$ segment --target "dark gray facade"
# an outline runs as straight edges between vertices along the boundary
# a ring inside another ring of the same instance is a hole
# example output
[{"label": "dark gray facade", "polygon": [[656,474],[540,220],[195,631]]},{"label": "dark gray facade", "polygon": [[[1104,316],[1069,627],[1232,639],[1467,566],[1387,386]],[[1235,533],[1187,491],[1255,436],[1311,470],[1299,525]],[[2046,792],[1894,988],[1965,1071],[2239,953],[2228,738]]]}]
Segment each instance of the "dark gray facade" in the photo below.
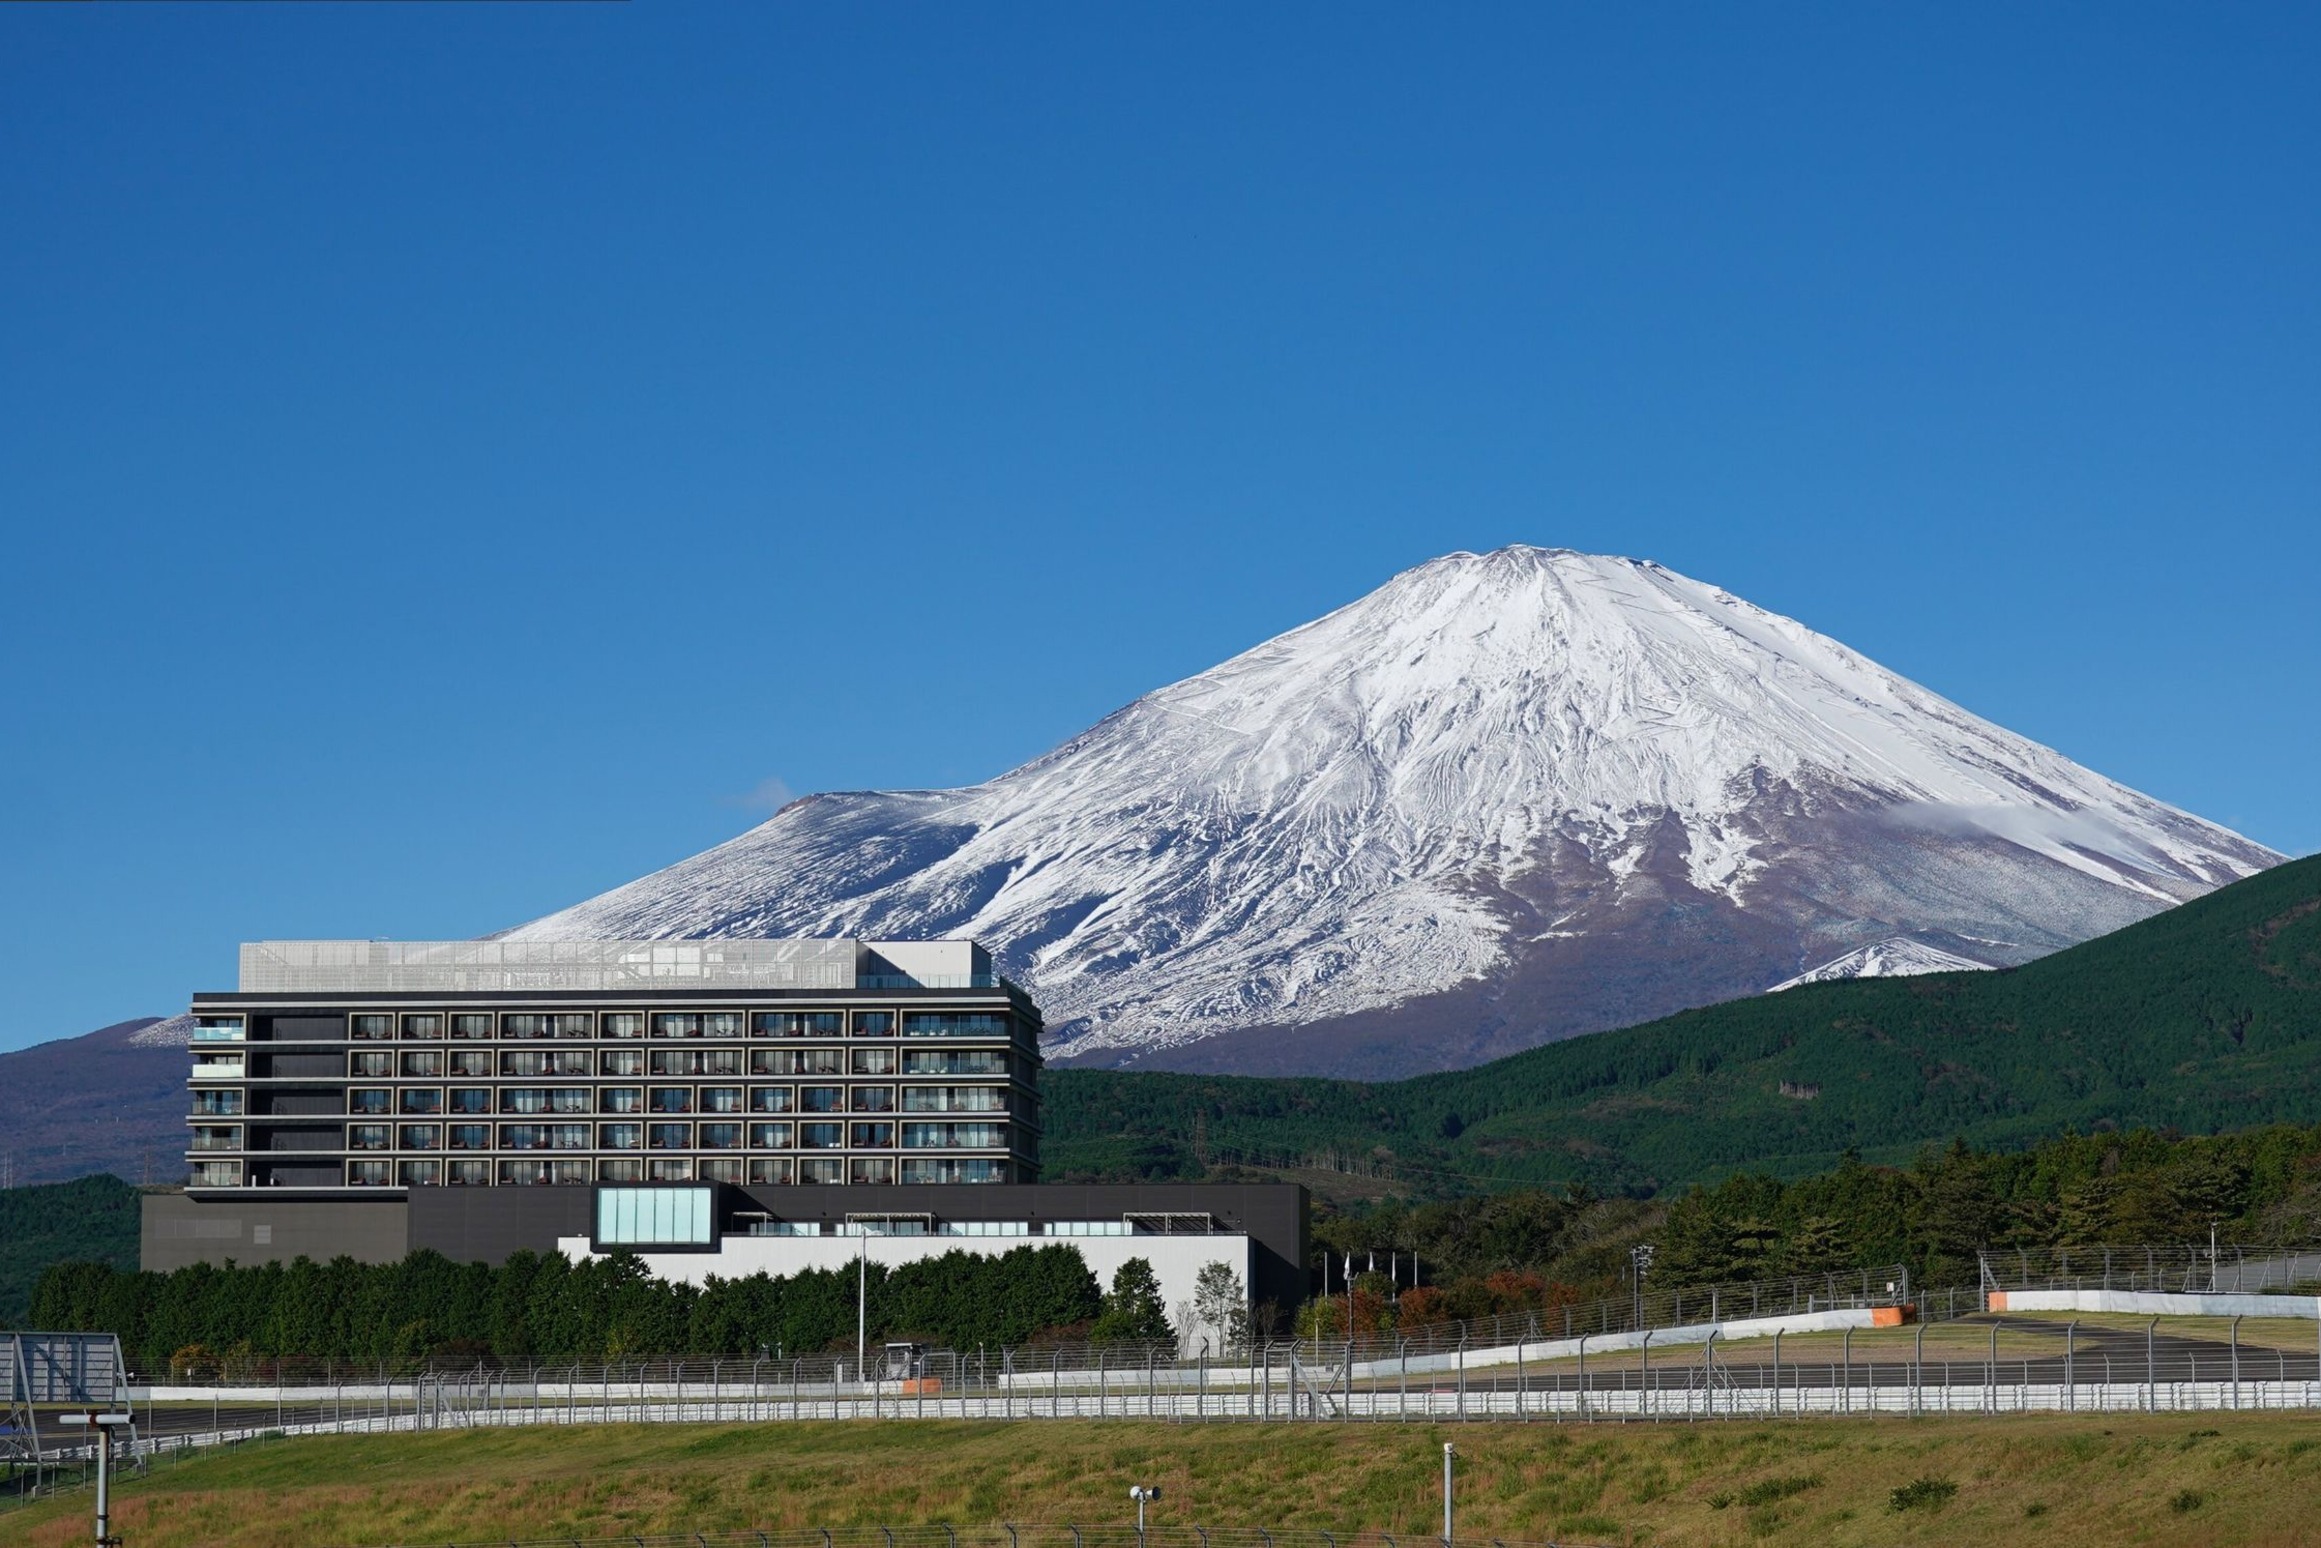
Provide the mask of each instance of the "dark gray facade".
[{"label": "dark gray facade", "polygon": [[[518,1250],[556,1252],[559,1239],[590,1238],[595,1189],[578,1187],[412,1189],[400,1196],[248,1189],[230,1195],[147,1194],[144,1204],[140,1262],[151,1271],[197,1263],[286,1261],[301,1255],[320,1261],[344,1254],[365,1262],[392,1262],[418,1249],[431,1249],[457,1261],[501,1262]],[[717,1229],[736,1236],[758,1221],[790,1222],[835,1229],[852,1219],[923,1215],[937,1222],[1060,1222],[1202,1215],[1251,1241],[1250,1299],[1293,1308],[1307,1295],[1310,1204],[1304,1187],[1278,1184],[1023,1185],[719,1187]]]}]

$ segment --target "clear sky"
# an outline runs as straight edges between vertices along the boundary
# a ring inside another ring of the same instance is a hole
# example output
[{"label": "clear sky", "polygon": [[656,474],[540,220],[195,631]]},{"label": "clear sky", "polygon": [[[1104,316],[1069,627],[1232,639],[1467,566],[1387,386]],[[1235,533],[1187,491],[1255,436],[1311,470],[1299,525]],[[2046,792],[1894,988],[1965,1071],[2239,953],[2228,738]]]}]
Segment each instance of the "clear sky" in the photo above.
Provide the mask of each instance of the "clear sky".
[{"label": "clear sky", "polygon": [[1649,557],[1802,619],[2005,725],[2284,851],[2319,847],[2321,627],[2321,10],[2310,5],[1584,6],[737,5],[0,7],[0,925],[14,946],[0,1048],[75,1033],[231,984],[234,943],[259,936],[461,936],[516,923],[730,837],[782,790],[952,785],[998,774],[1145,691],[1309,618],[1440,552],[1520,541]]}]

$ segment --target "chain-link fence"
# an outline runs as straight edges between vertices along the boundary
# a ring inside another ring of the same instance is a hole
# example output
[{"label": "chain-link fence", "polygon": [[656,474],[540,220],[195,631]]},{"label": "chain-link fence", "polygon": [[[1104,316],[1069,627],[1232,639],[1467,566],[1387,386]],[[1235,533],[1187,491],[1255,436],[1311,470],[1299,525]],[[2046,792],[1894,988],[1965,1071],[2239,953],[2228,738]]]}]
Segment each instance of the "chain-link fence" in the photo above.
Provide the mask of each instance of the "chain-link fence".
[{"label": "chain-link fence", "polygon": [[2216,1246],[2146,1244],[1982,1251],[1979,1255],[1982,1286],[1986,1291],[2101,1290],[2177,1294],[2268,1294],[2321,1292],[2321,1247],[2224,1245]]}]

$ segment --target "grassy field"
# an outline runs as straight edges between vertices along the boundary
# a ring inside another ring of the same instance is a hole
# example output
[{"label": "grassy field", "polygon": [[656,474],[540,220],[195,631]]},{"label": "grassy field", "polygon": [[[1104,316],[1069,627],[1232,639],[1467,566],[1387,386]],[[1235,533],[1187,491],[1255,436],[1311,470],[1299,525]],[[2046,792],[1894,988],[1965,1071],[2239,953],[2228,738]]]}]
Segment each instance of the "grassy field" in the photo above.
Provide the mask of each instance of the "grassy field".
[{"label": "grassy field", "polygon": [[[2311,1416],[2207,1416],[1633,1426],[1179,1426],[1138,1422],[616,1427],[278,1441],[171,1465],[121,1490],[116,1521],[131,1548],[280,1548],[876,1523],[1120,1522],[1128,1480],[1160,1483],[1170,1524],[1395,1530],[1422,1537],[1435,1528],[1440,1441],[1459,1444],[1462,1534],[1631,1545],[2071,1543],[2321,1545],[2310,1503],[2321,1496],[2321,1425]],[[61,1546],[85,1537],[89,1499],[81,1494],[0,1518],[0,1542]],[[1923,1480],[1917,1506],[1896,1510],[1893,1492]]]}]

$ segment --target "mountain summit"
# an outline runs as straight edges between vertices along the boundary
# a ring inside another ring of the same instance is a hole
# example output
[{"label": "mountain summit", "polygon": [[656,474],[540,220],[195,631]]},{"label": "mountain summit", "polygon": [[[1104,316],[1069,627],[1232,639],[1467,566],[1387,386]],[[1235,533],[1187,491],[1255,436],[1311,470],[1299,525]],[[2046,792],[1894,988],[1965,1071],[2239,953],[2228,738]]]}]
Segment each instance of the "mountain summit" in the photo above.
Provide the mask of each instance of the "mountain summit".
[{"label": "mountain summit", "polygon": [[1435,559],[1336,612],[1136,701],[1042,758],[966,790],[810,795],[729,843],[512,932],[537,938],[762,935],[976,935],[1040,998],[1059,1058],[1176,1067],[1377,1076],[1468,1064],[1534,1044],[1767,989],[1857,952],[1870,965],[1911,958],[1895,939],[1971,964],[2010,965],[2102,933],[2280,861],[2276,853],[2120,785],[1982,719],[1799,624],[1652,563],[1517,546]]}]

